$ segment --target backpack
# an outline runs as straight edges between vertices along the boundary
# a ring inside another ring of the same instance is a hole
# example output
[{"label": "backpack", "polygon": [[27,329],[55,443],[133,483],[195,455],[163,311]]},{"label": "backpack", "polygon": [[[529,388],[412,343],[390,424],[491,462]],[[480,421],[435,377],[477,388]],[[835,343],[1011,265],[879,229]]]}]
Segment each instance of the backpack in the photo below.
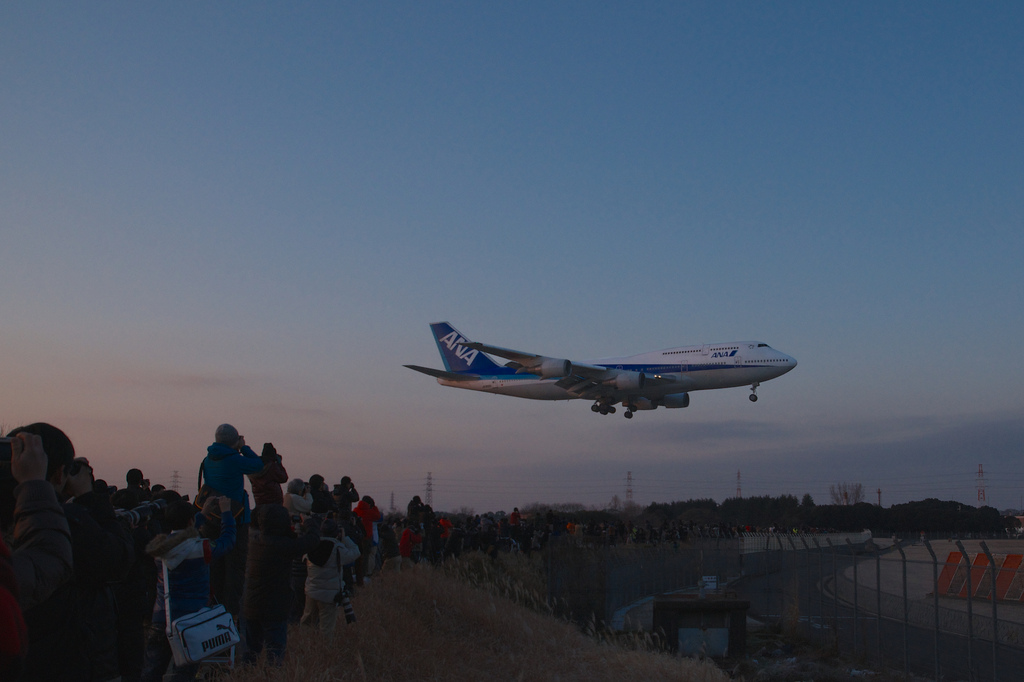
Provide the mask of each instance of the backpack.
[{"label": "backpack", "polygon": [[[198,484],[200,489],[195,497],[194,506],[201,511],[208,497],[218,497],[223,495],[221,493],[208,484],[203,484],[205,461],[205,457],[199,469]],[[244,503],[231,499],[231,512],[237,523],[240,519],[244,511]]]}]

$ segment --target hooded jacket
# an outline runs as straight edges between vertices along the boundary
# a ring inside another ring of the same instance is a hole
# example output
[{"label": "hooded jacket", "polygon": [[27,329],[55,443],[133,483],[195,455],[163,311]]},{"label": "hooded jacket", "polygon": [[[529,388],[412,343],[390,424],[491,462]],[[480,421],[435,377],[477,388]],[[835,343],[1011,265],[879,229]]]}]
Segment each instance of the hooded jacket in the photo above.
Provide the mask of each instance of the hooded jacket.
[{"label": "hooded jacket", "polygon": [[323,566],[318,566],[307,558],[307,578],[305,584],[305,593],[307,597],[323,602],[331,602],[335,596],[344,586],[342,567],[355,561],[361,555],[358,546],[347,536],[340,541],[334,538],[321,538],[320,542],[329,542],[334,544],[331,554]]},{"label": "hooded jacket", "polygon": [[[210,572],[209,565],[212,560],[225,554],[234,547],[236,539],[236,525],[230,512],[223,512],[220,519],[221,529],[220,537],[215,541],[202,538],[196,528],[190,528],[159,535],[147,545],[146,551],[161,563],[167,565],[170,582],[171,621],[200,609],[210,602]],[[154,606],[152,623],[163,628],[166,624],[163,568],[161,564],[157,574],[157,596]],[[195,523],[202,524],[203,514],[197,514]]]},{"label": "hooded jacket", "polygon": [[250,523],[250,508],[248,495],[244,488],[244,476],[262,471],[264,465],[262,459],[248,446],[244,446],[240,452],[226,445],[216,442],[208,447],[208,454],[203,464],[203,475],[206,483],[220,493],[237,502],[242,503],[244,508],[239,523]]},{"label": "hooded jacket", "polygon": [[288,482],[288,474],[280,459],[276,459],[263,467],[260,471],[249,475],[252,488],[255,505],[271,503],[283,504],[284,500],[281,484]]},{"label": "hooded jacket", "polygon": [[360,519],[362,522],[366,538],[374,540],[373,525],[382,518],[382,514],[378,507],[369,503],[364,500],[360,500],[353,511]]}]

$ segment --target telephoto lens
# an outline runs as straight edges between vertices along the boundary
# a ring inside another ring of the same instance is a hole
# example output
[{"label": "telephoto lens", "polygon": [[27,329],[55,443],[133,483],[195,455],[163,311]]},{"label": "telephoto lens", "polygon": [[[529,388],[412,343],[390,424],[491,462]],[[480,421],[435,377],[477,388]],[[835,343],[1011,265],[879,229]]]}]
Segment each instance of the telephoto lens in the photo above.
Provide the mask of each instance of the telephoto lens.
[{"label": "telephoto lens", "polygon": [[345,615],[346,623],[351,624],[356,622],[356,619],[353,607],[350,599],[347,594],[342,594],[342,605]]}]

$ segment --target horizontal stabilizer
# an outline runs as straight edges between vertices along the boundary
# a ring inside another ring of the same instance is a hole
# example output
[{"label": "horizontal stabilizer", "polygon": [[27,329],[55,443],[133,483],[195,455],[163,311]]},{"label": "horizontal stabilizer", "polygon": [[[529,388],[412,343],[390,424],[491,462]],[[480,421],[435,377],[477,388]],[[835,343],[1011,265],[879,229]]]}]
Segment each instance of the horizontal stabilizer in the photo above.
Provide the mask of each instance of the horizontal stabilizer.
[{"label": "horizontal stabilizer", "polygon": [[436,378],[454,381],[472,381],[480,379],[479,375],[471,374],[464,374],[445,371],[413,365],[403,365],[408,368]]}]

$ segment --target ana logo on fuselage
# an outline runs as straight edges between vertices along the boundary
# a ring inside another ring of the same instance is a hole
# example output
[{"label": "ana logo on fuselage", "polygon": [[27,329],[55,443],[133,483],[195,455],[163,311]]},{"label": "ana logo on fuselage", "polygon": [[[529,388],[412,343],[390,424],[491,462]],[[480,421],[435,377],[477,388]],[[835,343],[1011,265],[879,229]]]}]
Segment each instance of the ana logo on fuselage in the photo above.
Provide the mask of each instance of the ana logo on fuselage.
[{"label": "ana logo on fuselage", "polygon": [[468,341],[454,331],[439,339],[456,357],[465,362],[468,366],[472,364],[476,357],[479,351],[459,345]]},{"label": "ana logo on fuselage", "polygon": [[711,357],[714,358],[728,357],[732,357],[736,355],[738,351],[734,350],[732,352],[728,351],[714,352]]}]

